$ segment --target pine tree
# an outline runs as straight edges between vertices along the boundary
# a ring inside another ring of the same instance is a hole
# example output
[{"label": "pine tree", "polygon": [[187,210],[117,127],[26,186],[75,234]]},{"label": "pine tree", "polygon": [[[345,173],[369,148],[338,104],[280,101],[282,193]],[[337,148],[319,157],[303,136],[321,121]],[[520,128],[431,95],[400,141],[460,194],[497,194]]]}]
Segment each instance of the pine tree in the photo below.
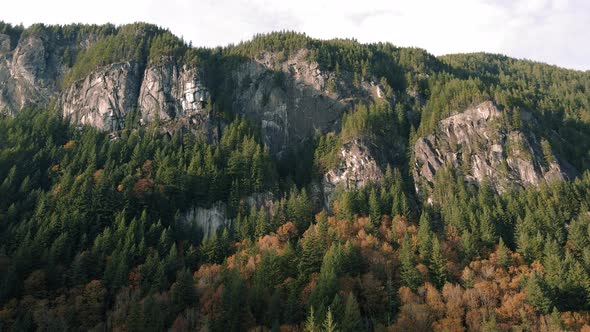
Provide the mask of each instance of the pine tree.
[{"label": "pine tree", "polygon": [[338,332],[337,325],[334,321],[331,309],[329,306],[326,316],[326,317],[323,323],[323,332]]},{"label": "pine tree", "polygon": [[285,307],[284,314],[284,321],[288,323],[293,324],[300,321],[300,319],[303,313],[299,300],[298,295],[298,290],[295,284],[290,286],[289,293]]},{"label": "pine tree", "polygon": [[483,215],[479,218],[479,232],[481,240],[484,245],[490,246],[494,244],[496,240],[495,230],[494,227],[489,210],[485,207]]},{"label": "pine tree", "polygon": [[345,305],[342,301],[340,296],[337,292],[334,297],[331,304],[330,304],[329,308],[331,308],[332,313],[334,317],[334,321],[341,322],[344,314],[344,305]]},{"label": "pine tree", "polygon": [[151,332],[155,332],[160,331],[164,329],[164,323],[162,315],[162,311],[159,305],[155,300],[153,295],[149,295],[144,302],[143,309],[144,325],[145,331]]},{"label": "pine tree", "polygon": [[462,259],[464,263],[468,263],[478,254],[476,245],[475,240],[472,233],[466,230],[464,230],[461,236],[460,247]]},{"label": "pine tree", "polygon": [[533,273],[527,280],[525,287],[526,297],[527,295],[527,301],[531,304],[540,312],[545,314],[548,313],[551,307],[551,301],[546,295],[542,281],[541,277],[538,276],[537,273]]},{"label": "pine tree", "polygon": [[313,273],[319,271],[322,264],[323,259],[325,252],[323,249],[323,245],[322,240],[318,238],[318,234],[313,230],[313,224],[306,233],[305,237],[300,241],[302,248],[300,256],[299,265],[299,271],[300,275],[307,277]]},{"label": "pine tree", "polygon": [[337,215],[339,220],[347,221],[352,222],[354,221],[354,211],[352,193],[348,191],[344,191],[339,195],[338,202],[338,211]]},{"label": "pine tree", "polygon": [[313,306],[310,309],[309,315],[307,317],[303,330],[305,332],[320,332],[320,330],[316,324],[314,311]]},{"label": "pine tree", "polygon": [[342,328],[342,332],[356,332],[364,330],[362,322],[362,319],[358,303],[355,298],[352,292],[350,292],[347,299],[342,320],[341,324]]},{"label": "pine tree", "polygon": [[511,255],[509,249],[506,247],[502,238],[500,238],[496,252],[496,256],[497,262],[500,266],[502,266],[506,268],[510,266],[512,261]]},{"label": "pine tree", "polygon": [[418,242],[418,250],[423,260],[426,261],[429,259],[432,247],[431,241],[431,237],[433,237],[431,227],[430,216],[428,212],[424,209],[420,218],[418,232],[417,236]]},{"label": "pine tree", "polygon": [[144,325],[144,319],[140,304],[135,301],[131,304],[130,312],[127,321],[127,331],[134,332],[139,332],[145,330]]},{"label": "pine tree", "polygon": [[370,192],[369,199],[369,220],[370,228],[373,230],[377,230],[379,227],[381,220],[381,210],[378,198],[376,192],[374,188],[372,188]]},{"label": "pine tree", "polygon": [[432,282],[437,288],[441,289],[444,285],[447,280],[448,276],[446,266],[446,261],[442,253],[441,247],[438,238],[435,236],[433,236],[432,245],[432,253],[429,262],[429,270]]},{"label": "pine tree", "polygon": [[263,207],[260,207],[260,209],[257,214],[256,223],[255,234],[256,238],[262,237],[263,236],[268,233],[269,229],[268,228],[268,220],[266,212]]},{"label": "pine tree", "polygon": [[403,285],[409,288],[415,292],[421,283],[421,279],[420,272],[417,270],[415,260],[413,249],[411,243],[410,237],[408,233],[406,233],[403,243],[400,249],[401,281]]},{"label": "pine tree", "polygon": [[564,331],[565,329],[565,325],[561,317],[560,313],[556,307],[553,307],[553,309],[551,315],[551,322],[550,326],[552,331]]}]

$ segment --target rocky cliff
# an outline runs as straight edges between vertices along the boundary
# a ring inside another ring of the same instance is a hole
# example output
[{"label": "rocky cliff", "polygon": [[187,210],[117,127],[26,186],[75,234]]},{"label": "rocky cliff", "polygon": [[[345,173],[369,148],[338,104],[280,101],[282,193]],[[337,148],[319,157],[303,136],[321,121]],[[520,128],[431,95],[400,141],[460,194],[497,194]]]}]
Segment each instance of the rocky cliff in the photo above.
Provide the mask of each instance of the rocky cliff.
[{"label": "rocky cliff", "polygon": [[[133,120],[145,125],[151,122],[158,122],[169,132],[188,127],[195,127],[208,122],[204,113],[211,96],[203,68],[186,64],[173,57],[115,62],[100,66],[65,86],[60,85],[70,69],[63,61],[64,48],[72,46],[80,52],[96,41],[91,38],[78,37],[75,41],[62,40],[58,43],[45,33],[26,36],[20,39],[14,49],[9,35],[0,35],[0,110],[13,115],[26,106],[46,104],[54,98],[64,115],[78,125],[89,125],[106,131],[121,130],[132,111],[138,114]],[[241,59],[231,70],[223,69],[222,89],[217,88],[218,93],[229,96],[232,111],[245,116],[260,125],[265,143],[276,156],[291,146],[300,143],[315,133],[339,129],[342,113],[354,104],[384,98],[383,87],[370,78],[354,81],[352,73],[344,71],[338,73],[322,70],[316,61],[309,60],[309,50],[301,49],[286,57],[280,53],[263,51],[257,57]]]},{"label": "rocky cliff", "polygon": [[14,114],[23,108],[34,105],[48,102],[51,96],[55,95],[57,91],[56,80],[60,75],[61,67],[55,55],[48,48],[47,42],[40,36],[35,35],[22,37],[16,48],[12,49],[10,36],[0,33],[0,112],[8,114]]},{"label": "rocky cliff", "polygon": [[202,76],[196,68],[184,65],[180,66],[175,64],[172,59],[168,59],[162,63],[149,66],[146,68],[141,86],[138,105],[141,112],[141,118],[143,122],[162,121],[172,120],[178,117],[189,116],[202,112],[209,98],[208,91],[201,82]]},{"label": "rocky cliff", "polygon": [[83,79],[76,82],[61,94],[60,103],[64,114],[73,122],[82,125],[89,125],[106,131],[122,129],[125,121],[131,112],[138,111],[137,120],[141,126],[153,122],[161,123],[165,131],[172,132],[183,127],[201,123],[209,97],[208,91],[201,82],[202,78],[199,74],[197,68],[177,64],[171,59],[166,59],[160,63],[148,65],[143,71],[140,64],[133,62],[118,63],[99,68]]},{"label": "rocky cliff", "polygon": [[[156,122],[167,133],[192,131],[214,138],[218,136],[222,121],[209,112],[217,99],[224,99],[223,110],[242,115],[260,127],[263,140],[273,155],[280,157],[286,150],[304,142],[315,133],[338,132],[341,126],[342,115],[355,104],[385,99],[395,108],[392,89],[380,85],[381,77],[373,77],[370,71],[356,69],[356,75],[349,71],[328,66],[309,49],[304,47],[280,51],[263,50],[252,56],[208,52],[213,61],[189,61],[183,54],[152,56],[151,49],[137,41],[138,49],[129,61],[104,61],[62,86],[63,78],[73,71],[72,63],[79,54],[97,44],[98,35],[90,33],[52,35],[50,29],[40,32],[24,32],[18,38],[0,33],[0,112],[14,114],[27,106],[47,104],[53,100],[66,117],[78,125],[90,125],[105,131],[118,131],[128,124],[143,126]],[[490,101],[440,121],[433,133],[417,140],[413,148],[414,158],[411,162],[417,187],[432,185],[437,170],[447,165],[461,170],[467,180],[475,184],[488,178],[498,192],[514,187],[523,187],[570,178],[576,174],[566,161],[555,155],[544,138],[527,130],[513,130],[502,124],[503,113]],[[360,188],[382,177],[378,159],[394,150],[405,155],[407,137],[403,137],[403,149],[380,143],[379,158],[368,148],[369,143],[361,140],[350,141],[342,146],[339,156],[339,166],[327,172],[322,179],[323,192],[329,194],[339,185]],[[406,111],[408,105],[400,108],[402,117],[418,113],[425,102],[415,86],[397,91],[396,97],[415,100],[415,111]],[[416,121],[402,122],[407,126],[419,126],[418,117],[411,117]],[[392,70],[398,68],[389,63],[379,65]],[[160,32],[152,28],[154,36],[145,37],[146,43]],[[117,33],[114,28],[105,35]],[[186,51],[187,45],[179,48]]]},{"label": "rocky cliff", "polygon": [[356,103],[385,98],[382,87],[373,81],[363,81],[355,86],[353,83],[352,74],[344,72],[338,74],[321,70],[317,62],[308,60],[308,50],[302,49],[285,59],[276,53],[264,52],[254,59],[245,61],[228,76],[234,86],[232,102],[234,110],[260,123],[265,142],[274,154],[283,152],[291,145],[296,145],[317,132],[325,132],[339,129],[342,113]]},{"label": "rocky cliff", "polygon": [[104,130],[120,130],[124,125],[124,121],[127,115],[137,104],[140,80],[140,71],[139,64],[130,62],[109,65],[98,69],[82,80],[76,82],[61,94],[61,105],[63,114],[74,123],[82,125],[89,125]]},{"label": "rocky cliff", "polygon": [[[223,202],[220,201],[207,208],[203,207],[194,207],[185,211],[181,216],[182,222],[194,223],[202,229],[204,238],[208,238],[213,235],[215,231],[221,227],[230,227],[233,221],[233,219],[228,216],[227,205]],[[269,210],[273,208],[273,199],[274,197],[272,193],[255,193],[243,198],[244,204],[251,208],[259,208],[262,206]]]},{"label": "rocky cliff", "polygon": [[[529,130],[509,130],[502,120],[506,115],[491,102],[483,103],[440,121],[433,134],[418,139],[414,146],[414,178],[418,190],[433,184],[437,171],[446,166],[460,170],[467,181],[478,184],[487,179],[496,191],[502,192],[515,187],[522,188],[572,178],[576,172],[564,161],[555,156],[547,142]],[[523,113],[523,120],[529,123],[534,123],[534,119],[529,113]]]},{"label": "rocky cliff", "polygon": [[329,207],[332,195],[340,185],[343,189],[351,190],[364,188],[365,186],[376,183],[383,178],[383,172],[379,164],[371,150],[363,140],[356,139],[342,145],[338,155],[339,165],[325,173],[322,179],[322,186],[324,197],[324,204]]}]

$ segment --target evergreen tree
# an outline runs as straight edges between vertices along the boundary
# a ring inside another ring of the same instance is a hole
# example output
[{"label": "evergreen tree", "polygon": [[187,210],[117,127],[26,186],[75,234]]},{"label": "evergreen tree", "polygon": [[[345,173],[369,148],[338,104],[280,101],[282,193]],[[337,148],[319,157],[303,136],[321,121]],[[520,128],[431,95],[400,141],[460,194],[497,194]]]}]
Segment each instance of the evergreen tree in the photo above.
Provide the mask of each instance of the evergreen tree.
[{"label": "evergreen tree", "polygon": [[144,302],[143,306],[143,310],[144,324],[145,331],[154,332],[161,331],[164,327],[164,320],[162,316],[162,311],[159,305],[155,300],[153,295],[149,295]]},{"label": "evergreen tree", "polygon": [[374,188],[372,188],[370,192],[369,199],[369,220],[370,228],[374,230],[378,229],[380,225],[381,219],[381,210],[378,198],[376,192]]},{"label": "evergreen tree", "polygon": [[317,325],[315,320],[315,316],[313,306],[312,306],[307,317],[303,330],[305,332],[320,332],[320,329]]},{"label": "evergreen tree", "polygon": [[478,253],[474,237],[472,233],[466,230],[461,234],[460,246],[461,254],[464,263],[470,262]]},{"label": "evergreen tree", "polygon": [[140,304],[134,301],[131,307],[127,323],[127,331],[138,332],[145,330],[144,325],[144,321],[143,312]]},{"label": "evergreen tree", "polygon": [[441,247],[438,238],[435,236],[433,236],[432,243],[432,254],[429,261],[429,270],[432,282],[437,288],[441,289],[444,285],[447,280],[448,276],[446,265],[446,261],[442,253]]},{"label": "evergreen tree", "polygon": [[352,292],[348,295],[341,324],[343,332],[356,332],[364,330],[360,311],[359,306]]},{"label": "evergreen tree", "polygon": [[268,220],[266,212],[263,207],[261,207],[257,214],[256,222],[255,235],[258,238],[263,236],[268,233],[269,229]]},{"label": "evergreen tree", "polygon": [[340,193],[337,201],[338,203],[338,213],[337,215],[339,220],[347,221],[352,222],[354,221],[354,204],[353,200],[352,193],[348,191],[343,191],[345,192]]},{"label": "evergreen tree", "polygon": [[416,267],[415,258],[409,234],[406,232],[403,243],[400,249],[400,271],[401,283],[405,286],[409,288],[415,292],[421,283],[421,278],[420,273]]},{"label": "evergreen tree", "polygon": [[533,273],[527,280],[525,288],[527,299],[527,301],[533,305],[539,312],[544,313],[548,313],[552,305],[550,299],[546,296],[546,292],[543,285],[542,280],[537,274],[538,273]]},{"label": "evergreen tree", "polygon": [[431,238],[434,237],[432,234],[430,216],[428,212],[424,210],[420,218],[417,237],[418,239],[418,250],[422,259],[426,261],[429,259],[432,249]]},{"label": "evergreen tree", "polygon": [[323,332],[338,332],[337,325],[334,321],[334,319],[332,313],[331,308],[329,307],[324,321],[322,327],[323,325]]},{"label": "evergreen tree", "polygon": [[306,233],[306,236],[301,241],[301,251],[299,263],[299,274],[306,277],[315,272],[319,272],[323,259],[325,251],[324,246],[314,229],[313,230],[313,224]]},{"label": "evergreen tree", "polygon": [[506,267],[506,268],[510,266],[512,261],[511,254],[508,248],[506,247],[502,238],[500,238],[496,252],[496,256],[497,262],[500,266]]},{"label": "evergreen tree", "polygon": [[177,273],[177,279],[176,283],[172,286],[172,293],[171,295],[172,303],[178,312],[181,310],[196,303],[197,297],[193,278],[191,274],[187,269],[183,269]]}]

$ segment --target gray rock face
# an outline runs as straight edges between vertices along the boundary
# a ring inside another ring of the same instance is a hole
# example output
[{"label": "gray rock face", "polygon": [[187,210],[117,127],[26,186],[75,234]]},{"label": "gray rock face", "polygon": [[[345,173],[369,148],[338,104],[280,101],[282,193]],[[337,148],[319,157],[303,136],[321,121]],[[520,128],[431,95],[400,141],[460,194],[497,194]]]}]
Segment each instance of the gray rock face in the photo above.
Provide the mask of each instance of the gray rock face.
[{"label": "gray rock face", "polygon": [[[121,129],[128,114],[137,110],[140,123],[158,122],[166,133],[184,130],[206,132],[208,136],[217,136],[210,133],[209,117],[204,110],[210,94],[204,84],[202,69],[177,64],[176,59],[164,59],[156,64],[149,64],[144,69],[140,64],[131,62],[110,64],[98,69],[61,91],[59,84],[67,69],[61,62],[56,49],[74,46],[84,48],[96,41],[92,35],[77,41],[46,41],[50,37],[33,35],[22,38],[13,51],[8,35],[0,35],[0,111],[12,114],[29,105],[45,104],[54,97],[58,101],[64,115],[76,124],[93,126],[102,130],[109,131]],[[260,125],[265,143],[274,155],[279,155],[291,147],[303,142],[317,131],[322,132],[339,129],[342,113],[358,102],[384,98],[383,87],[371,81],[359,80],[355,83],[352,74],[344,71],[339,74],[321,71],[318,63],[308,60],[308,50],[300,50],[287,58],[271,52],[263,52],[255,59],[248,59],[224,74],[224,86],[231,87],[219,92],[228,96],[233,110]]]},{"label": "gray rock face", "polygon": [[171,61],[166,61],[161,64],[148,67],[145,71],[143,81],[141,85],[139,100],[139,105],[141,112],[141,117],[144,122],[161,121],[165,121],[174,119],[178,117],[194,115],[204,111],[204,107],[209,97],[208,92],[201,82],[196,68],[189,68],[185,66],[179,67]]},{"label": "gray rock face", "polygon": [[[213,235],[218,228],[223,227],[230,227],[233,221],[234,220],[227,216],[227,205],[223,202],[216,202],[210,208],[195,207],[184,212],[181,217],[184,222],[196,223],[203,231],[204,237],[206,239]],[[257,208],[264,206],[269,209],[272,209],[273,197],[272,193],[255,193],[244,198],[244,201],[247,206]]]},{"label": "gray rock face", "polygon": [[72,122],[81,125],[89,125],[104,130],[118,130],[122,128],[126,116],[137,104],[140,80],[138,63],[127,62],[109,65],[93,72],[83,80],[76,82],[62,94],[61,101],[63,114]]},{"label": "gray rock face", "polygon": [[566,163],[562,162],[550,151],[543,151],[539,139],[532,134],[519,131],[510,131],[502,127],[501,122],[503,115],[492,102],[485,102],[458,114],[454,115],[439,122],[434,134],[418,139],[414,147],[414,177],[418,192],[423,184],[432,185],[436,172],[446,165],[461,170],[466,180],[478,184],[487,179],[497,192],[504,192],[510,188],[534,186],[544,183],[569,179],[575,176]]},{"label": "gray rock face", "polygon": [[368,147],[362,140],[356,139],[343,145],[339,153],[339,158],[340,162],[337,168],[328,171],[323,177],[322,184],[324,195],[324,202],[328,207],[332,195],[338,186],[342,186],[345,189],[360,189],[370,184],[380,181],[383,177],[383,173],[377,162]]},{"label": "gray rock face", "polygon": [[0,34],[0,112],[8,114],[15,114],[24,107],[46,102],[56,93],[56,78],[59,74],[60,68],[55,62],[54,58],[47,49],[43,40],[38,36],[30,36],[23,38],[15,49],[11,50],[10,36]]},{"label": "gray rock face", "polygon": [[317,131],[324,132],[338,129],[342,113],[352,105],[360,100],[379,99],[384,97],[381,87],[373,82],[362,82],[357,88],[351,84],[352,80],[346,72],[337,78],[334,73],[321,72],[318,63],[307,60],[307,50],[301,50],[283,61],[278,54],[264,52],[256,59],[244,62],[234,71],[229,79],[234,87],[233,106],[235,110],[260,123],[264,140],[273,154],[279,154],[285,151],[289,146],[298,144]]},{"label": "gray rock face", "polygon": [[72,122],[82,125],[89,125],[104,130],[117,130],[122,129],[124,120],[129,113],[137,109],[139,113],[140,123],[144,125],[151,122],[162,123],[164,131],[172,132],[190,124],[202,124],[207,121],[202,117],[206,101],[209,97],[207,89],[202,85],[196,68],[180,67],[170,59],[159,64],[147,66],[142,75],[139,64],[131,62],[114,64],[100,68],[82,80],[75,83],[62,94],[61,103],[63,112]]},{"label": "gray rock face", "polygon": [[203,231],[204,238],[206,239],[213,235],[216,230],[221,227],[227,227],[231,226],[231,220],[226,215],[226,205],[222,202],[218,202],[209,208],[196,207],[185,211],[181,218],[185,221],[188,222],[196,223]]}]

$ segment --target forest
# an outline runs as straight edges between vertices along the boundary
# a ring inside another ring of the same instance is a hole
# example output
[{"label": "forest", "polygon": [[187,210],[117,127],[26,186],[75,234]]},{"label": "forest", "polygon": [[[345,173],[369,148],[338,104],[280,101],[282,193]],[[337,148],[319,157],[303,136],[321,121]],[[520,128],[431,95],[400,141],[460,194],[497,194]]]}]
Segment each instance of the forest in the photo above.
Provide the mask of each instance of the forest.
[{"label": "forest", "polygon": [[[305,146],[295,147],[282,160],[270,154],[261,137],[260,126],[222,103],[224,88],[212,89],[216,111],[224,122],[219,139],[211,141],[189,133],[164,136],[157,126],[127,127],[116,141],[96,129],[68,124],[53,103],[21,111],[17,116],[0,115],[0,331],[163,331],[535,331],[590,330],[590,74],[493,54],[463,54],[435,57],[420,49],[396,47],[388,43],[362,44],[354,40],[316,40],[300,33],[282,32],[254,36],[250,41],[215,49],[195,49],[166,30],[151,25],[109,26],[12,26],[1,23],[0,31],[15,40],[31,33],[98,36],[95,45],[85,49],[69,47],[62,60],[69,69],[61,85],[70,85],[96,68],[121,60],[155,63],[168,56],[183,64],[205,66],[210,85],[237,62],[268,50],[288,56],[299,49],[308,49],[309,61],[316,61],[322,70],[349,73],[357,80],[374,78],[388,88],[394,102],[359,103],[343,116],[339,131],[315,134]],[[465,180],[461,169],[448,167],[436,173],[429,200],[416,193],[410,160],[414,141],[435,130],[438,121],[464,108],[491,99],[509,115],[501,125],[546,135],[545,147],[571,163],[579,172],[577,179],[496,193],[488,182],[476,185]],[[355,138],[372,143],[382,149],[383,178],[373,185],[350,190],[338,189],[327,207],[315,188],[324,173],[338,165],[338,149]],[[223,203],[232,222],[208,235],[185,215],[193,207],[210,208]],[[539,121],[535,126],[520,120],[519,112],[532,112]],[[248,204],[249,198],[262,193],[273,197],[261,205]]]}]

